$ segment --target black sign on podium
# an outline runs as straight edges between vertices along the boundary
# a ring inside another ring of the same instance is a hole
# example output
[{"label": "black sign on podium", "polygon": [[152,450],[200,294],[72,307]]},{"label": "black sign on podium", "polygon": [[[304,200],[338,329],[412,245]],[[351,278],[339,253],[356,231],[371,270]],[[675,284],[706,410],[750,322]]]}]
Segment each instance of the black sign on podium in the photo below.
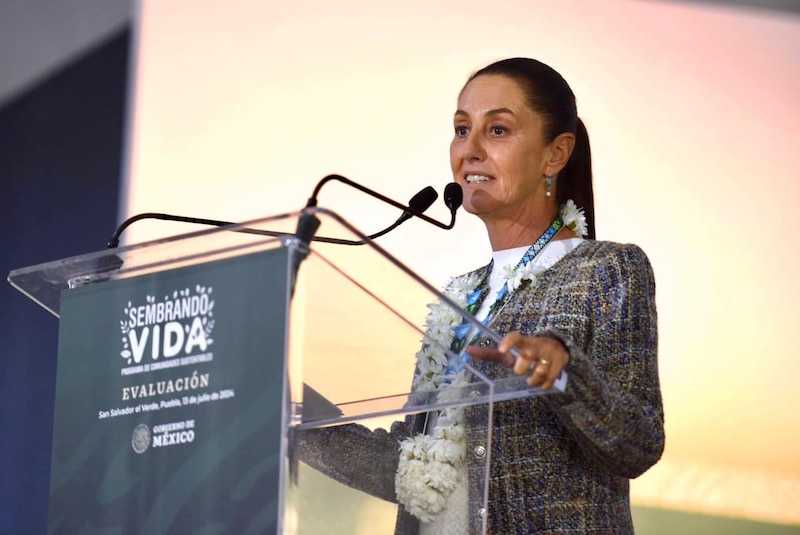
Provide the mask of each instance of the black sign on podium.
[{"label": "black sign on podium", "polygon": [[[396,432],[410,415],[457,416],[470,420],[462,443],[486,453],[478,465],[456,467],[469,489],[469,533],[485,533],[493,404],[501,400],[540,394],[516,377],[488,378],[423,331],[427,303],[438,301],[456,325],[466,322],[476,335],[497,343],[500,338],[336,214],[320,207],[218,229],[206,230],[11,271],[9,282],[60,320],[48,531],[52,533],[339,534],[394,534],[398,498],[385,488],[414,483],[413,461],[406,461],[405,480],[386,469],[414,447],[414,441],[396,441]],[[411,392],[411,379],[421,345],[463,365],[458,383]],[[313,242],[308,248],[293,235],[302,213],[313,213],[322,221],[317,234],[365,243],[359,247]],[[357,474],[375,474],[366,481],[381,480],[381,490],[355,481],[343,467]],[[379,437],[354,449],[351,440],[358,436]],[[267,234],[232,232],[240,229],[268,230]],[[360,451],[373,445],[381,451]]]}]

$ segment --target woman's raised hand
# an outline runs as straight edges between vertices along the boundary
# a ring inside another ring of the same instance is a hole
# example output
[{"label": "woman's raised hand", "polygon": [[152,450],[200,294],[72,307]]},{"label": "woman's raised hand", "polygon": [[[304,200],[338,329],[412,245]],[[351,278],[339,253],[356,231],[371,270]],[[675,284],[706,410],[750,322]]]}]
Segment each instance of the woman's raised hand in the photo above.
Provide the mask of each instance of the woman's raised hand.
[{"label": "woman's raised hand", "polygon": [[494,362],[512,368],[517,375],[528,375],[527,384],[531,386],[538,386],[545,390],[550,389],[569,361],[569,354],[563,343],[557,339],[547,336],[526,337],[515,330],[505,336],[497,348],[477,346],[470,346],[466,348],[467,353],[475,359]]}]

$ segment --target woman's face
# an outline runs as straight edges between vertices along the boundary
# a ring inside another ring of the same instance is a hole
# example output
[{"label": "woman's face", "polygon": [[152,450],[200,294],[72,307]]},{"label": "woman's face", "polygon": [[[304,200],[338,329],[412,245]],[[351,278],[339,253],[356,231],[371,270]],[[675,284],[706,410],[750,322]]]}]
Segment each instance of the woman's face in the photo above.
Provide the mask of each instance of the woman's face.
[{"label": "woman's face", "polygon": [[485,220],[503,220],[521,222],[555,205],[555,194],[546,198],[544,178],[559,171],[553,164],[552,146],[543,139],[544,122],[541,116],[528,106],[524,92],[516,82],[502,75],[482,75],[469,82],[462,91],[454,118],[454,136],[450,149],[450,159],[454,180],[463,187],[464,195],[463,208]]}]

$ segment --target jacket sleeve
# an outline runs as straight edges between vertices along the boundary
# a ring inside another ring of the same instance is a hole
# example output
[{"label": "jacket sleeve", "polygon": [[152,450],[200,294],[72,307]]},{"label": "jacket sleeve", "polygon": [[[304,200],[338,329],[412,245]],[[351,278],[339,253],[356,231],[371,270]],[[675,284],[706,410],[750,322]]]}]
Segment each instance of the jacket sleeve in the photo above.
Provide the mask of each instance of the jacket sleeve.
[{"label": "jacket sleeve", "polygon": [[353,488],[390,502],[396,503],[395,476],[399,461],[399,443],[410,434],[415,416],[410,416],[403,422],[394,422],[389,431],[382,429],[373,430],[358,424],[347,424],[341,426],[302,430],[297,433],[296,451],[299,460],[339,482]]},{"label": "jacket sleeve", "polygon": [[593,273],[587,305],[589,336],[581,345],[555,329],[537,333],[557,337],[567,347],[570,357],[567,369],[569,376],[567,388],[563,394],[545,397],[588,456],[615,475],[630,478],[638,477],[659,460],[664,448],[664,419],[657,364],[657,319],[655,301],[655,284],[651,266],[643,251],[634,245],[625,245],[611,256],[611,261],[600,263]]}]

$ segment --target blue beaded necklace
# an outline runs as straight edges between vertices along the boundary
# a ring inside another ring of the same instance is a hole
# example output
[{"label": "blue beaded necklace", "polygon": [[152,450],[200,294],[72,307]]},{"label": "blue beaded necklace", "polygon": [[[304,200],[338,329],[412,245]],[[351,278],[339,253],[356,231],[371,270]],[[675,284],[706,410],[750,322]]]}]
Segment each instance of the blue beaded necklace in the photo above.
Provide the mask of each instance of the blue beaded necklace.
[{"label": "blue beaded necklace", "polygon": [[[525,253],[516,266],[515,270],[526,265],[533,260],[552,239],[564,225],[561,215],[559,214],[544,232]],[[490,288],[488,281],[495,260],[491,260],[486,272],[474,291],[467,296],[467,305],[464,310],[472,316],[476,313],[487,296]],[[473,325],[464,320],[460,325],[454,328],[454,335],[451,347],[453,353],[458,354],[466,344],[468,334],[471,330]],[[496,313],[506,302],[510,294],[507,283],[505,283],[497,295],[482,323],[487,326]],[[456,371],[463,366],[453,363],[455,367],[451,369],[451,363],[448,363],[448,374],[452,371]]]}]

